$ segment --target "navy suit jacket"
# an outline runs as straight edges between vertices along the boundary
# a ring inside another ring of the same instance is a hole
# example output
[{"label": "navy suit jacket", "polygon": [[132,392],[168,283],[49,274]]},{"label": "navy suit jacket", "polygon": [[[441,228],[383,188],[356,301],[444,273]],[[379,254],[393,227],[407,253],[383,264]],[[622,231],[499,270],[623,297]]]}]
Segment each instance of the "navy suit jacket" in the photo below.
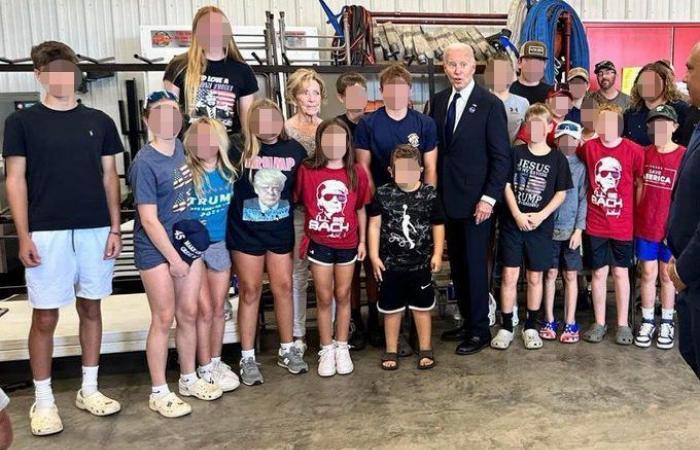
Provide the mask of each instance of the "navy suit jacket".
[{"label": "navy suit jacket", "polygon": [[500,99],[485,89],[476,84],[467,102],[464,111],[449,143],[445,139],[445,124],[449,98],[452,91],[451,87],[436,94],[430,103],[430,116],[436,121],[438,132],[438,186],[445,208],[446,215],[450,218],[459,219],[471,218],[482,195],[486,195],[498,201],[502,198],[506,182],[511,172],[511,152],[505,107]]},{"label": "navy suit jacket", "polygon": [[682,161],[671,208],[668,226],[667,241],[670,248],[677,261],[677,270],[681,279],[686,285],[694,287],[700,286],[700,135],[700,124],[695,129],[686,152]]}]

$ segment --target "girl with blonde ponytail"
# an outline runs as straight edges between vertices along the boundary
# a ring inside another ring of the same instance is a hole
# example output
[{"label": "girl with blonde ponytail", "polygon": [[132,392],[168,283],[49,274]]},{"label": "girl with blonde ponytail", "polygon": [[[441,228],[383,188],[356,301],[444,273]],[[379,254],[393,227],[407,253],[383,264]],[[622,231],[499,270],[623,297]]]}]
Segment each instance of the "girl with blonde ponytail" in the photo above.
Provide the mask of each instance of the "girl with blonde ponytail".
[{"label": "girl with blonde ponytail", "polygon": [[234,39],[230,23],[221,9],[214,6],[207,6],[199,9],[193,20],[192,29],[191,45],[187,52],[173,58],[166,68],[164,79],[165,88],[176,95],[188,122],[194,117],[206,117],[219,120],[224,126],[233,143],[240,142],[240,134],[244,119],[258,89],[257,81],[250,67],[246,64]]}]

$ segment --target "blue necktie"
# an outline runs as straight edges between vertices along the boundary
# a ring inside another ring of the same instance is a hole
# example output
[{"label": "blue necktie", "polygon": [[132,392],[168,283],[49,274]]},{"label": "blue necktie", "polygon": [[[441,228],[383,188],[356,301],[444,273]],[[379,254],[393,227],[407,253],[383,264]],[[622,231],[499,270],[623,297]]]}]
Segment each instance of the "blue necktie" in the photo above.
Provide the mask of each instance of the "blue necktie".
[{"label": "blue necktie", "polygon": [[445,131],[446,145],[450,144],[452,139],[455,126],[456,116],[456,103],[460,96],[459,92],[455,94],[448,108],[447,113],[445,124]]}]

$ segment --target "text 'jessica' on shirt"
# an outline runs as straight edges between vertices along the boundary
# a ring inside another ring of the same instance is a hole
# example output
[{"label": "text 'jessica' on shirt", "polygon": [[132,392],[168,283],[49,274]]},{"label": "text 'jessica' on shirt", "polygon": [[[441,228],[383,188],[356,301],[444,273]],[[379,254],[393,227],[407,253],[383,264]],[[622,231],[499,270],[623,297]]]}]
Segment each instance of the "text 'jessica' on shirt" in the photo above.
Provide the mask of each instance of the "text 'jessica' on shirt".
[{"label": "text 'jessica' on shirt", "polygon": [[442,204],[435,189],[429,185],[422,185],[416,191],[406,192],[392,182],[378,188],[373,199],[368,208],[368,215],[373,216],[381,216],[380,241],[380,257],[386,269],[393,271],[415,271],[429,268],[433,250],[432,225],[444,224],[445,216]]},{"label": "text 'jessica' on shirt", "polygon": [[644,161],[643,147],[624,137],[616,147],[608,148],[598,138],[586,142],[577,150],[577,154],[587,167],[589,186],[588,204],[586,230],[589,235],[602,238],[606,238],[629,242],[633,239],[634,205],[634,187],[636,179],[642,176]]},{"label": "text 'jessica' on shirt", "polygon": [[302,165],[298,171],[294,199],[305,206],[305,232],[309,239],[318,244],[338,249],[348,249],[357,248],[359,240],[357,210],[364,208],[371,198],[367,175],[364,169],[358,164],[354,168],[357,179],[357,187],[353,190],[345,169],[330,169],[326,167],[316,169],[312,169]]},{"label": "text 'jessica' on shirt", "polygon": [[261,250],[272,248],[279,249],[293,247],[294,240],[293,217],[293,188],[298,168],[306,157],[306,151],[296,140],[280,140],[274,144],[261,144],[260,150],[257,156],[246,162],[234,185],[234,196],[228,212],[227,248],[248,253],[256,253]]},{"label": "text 'jessica' on shirt", "polygon": [[[241,124],[238,109],[239,98],[258,92],[258,83],[249,65],[229,58],[217,61],[207,60],[205,70],[201,77],[200,83],[196,93],[195,103],[192,108],[191,117],[207,117],[219,120],[226,128],[228,134],[241,133]],[[179,101],[182,111],[186,111],[185,104],[186,67],[187,61],[183,56],[177,56],[168,64],[163,79],[173,83],[179,90]]]},{"label": "text 'jessica' on shirt", "polygon": [[[510,182],[519,210],[523,213],[534,213],[542,211],[551,201],[557,192],[566,191],[573,187],[569,165],[565,156],[559,151],[551,150],[545,155],[536,155],[532,153],[527,144],[513,147],[513,170]],[[554,226],[554,214],[550,214],[538,228],[551,234]],[[508,214],[511,221],[513,215]]]},{"label": "text 'jessica' on shirt", "polygon": [[102,157],[117,154],[123,151],[123,146],[114,123],[110,117],[101,111],[80,104],[69,111],[57,111],[38,103],[30,108],[12,113],[6,120],[3,144],[3,158],[17,156],[26,158],[26,167],[29,231],[43,231],[94,228],[110,226],[110,219],[103,179]]},{"label": "text 'jessica' on shirt", "polygon": [[204,224],[208,231],[210,240],[213,243],[221,241],[225,238],[227,214],[230,202],[233,195],[233,187],[231,183],[222,176],[218,169],[204,173],[202,184],[202,195],[200,196],[194,186],[190,191],[190,207],[192,218],[198,220]]},{"label": "text 'jessica' on shirt", "polygon": [[375,187],[388,183],[391,179],[388,171],[392,152],[398,144],[408,144],[420,150],[421,154],[437,149],[437,129],[434,120],[430,117],[409,108],[406,115],[403,119],[397,121],[388,116],[384,107],[383,107],[363,117],[358,124],[354,134],[354,145],[356,149],[362,149],[370,151],[371,155],[370,169]]}]

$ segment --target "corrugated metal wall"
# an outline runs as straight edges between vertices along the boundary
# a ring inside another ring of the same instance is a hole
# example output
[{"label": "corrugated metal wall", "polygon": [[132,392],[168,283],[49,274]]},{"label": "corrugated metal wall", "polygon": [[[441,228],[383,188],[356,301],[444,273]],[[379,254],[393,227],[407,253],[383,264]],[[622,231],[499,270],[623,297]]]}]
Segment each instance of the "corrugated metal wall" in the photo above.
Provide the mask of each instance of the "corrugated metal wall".
[{"label": "corrugated metal wall", "polygon": [[[77,51],[95,57],[115,56],[118,61],[133,61],[132,55],[140,50],[139,29],[140,25],[156,25],[189,24],[196,10],[205,4],[215,4],[224,10],[234,25],[263,24],[265,11],[285,10],[290,25],[315,26],[324,32],[329,29],[317,0],[223,0],[215,1],[193,0],[0,0],[0,56],[15,58],[27,56],[32,45],[48,39],[64,41]],[[700,21],[700,0],[570,0],[584,20],[609,20]],[[371,10],[475,12],[506,13],[511,0],[327,0],[334,12],[346,4],[360,4]],[[103,80],[91,85],[90,93],[84,96],[85,103],[104,110],[117,120],[117,100],[123,96],[121,80],[138,75],[123,74],[117,79]],[[0,92],[38,91],[38,85],[30,74],[0,74]]]}]

